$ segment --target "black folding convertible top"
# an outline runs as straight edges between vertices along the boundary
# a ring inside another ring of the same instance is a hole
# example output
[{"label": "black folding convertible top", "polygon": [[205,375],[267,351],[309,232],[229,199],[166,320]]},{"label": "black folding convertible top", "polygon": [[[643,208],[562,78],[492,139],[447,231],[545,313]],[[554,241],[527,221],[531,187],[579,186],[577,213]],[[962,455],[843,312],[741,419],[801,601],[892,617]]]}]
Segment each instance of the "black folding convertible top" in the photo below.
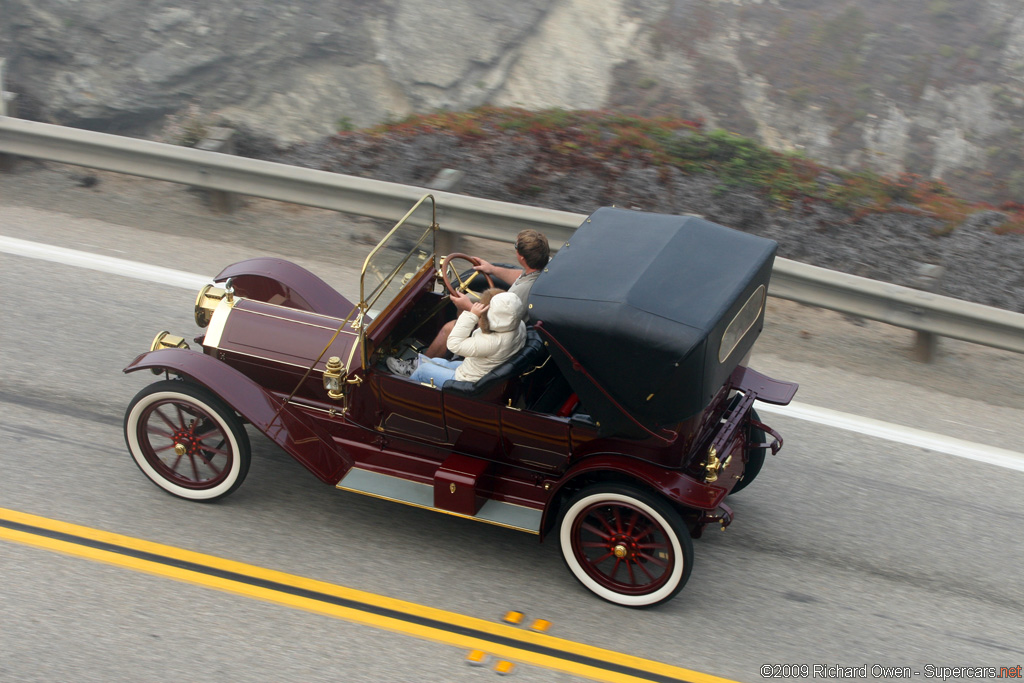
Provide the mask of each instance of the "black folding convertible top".
[{"label": "black folding convertible top", "polygon": [[763,306],[756,312],[756,320],[732,351],[722,347],[722,336],[747,300],[763,300],[777,247],[776,242],[718,225],[697,217],[657,214],[603,207],[586,220],[555,256],[533,286],[529,300],[531,317],[548,339],[551,354],[603,434],[644,435],[637,422],[649,430],[674,425],[702,411],[751,347],[763,324]]}]

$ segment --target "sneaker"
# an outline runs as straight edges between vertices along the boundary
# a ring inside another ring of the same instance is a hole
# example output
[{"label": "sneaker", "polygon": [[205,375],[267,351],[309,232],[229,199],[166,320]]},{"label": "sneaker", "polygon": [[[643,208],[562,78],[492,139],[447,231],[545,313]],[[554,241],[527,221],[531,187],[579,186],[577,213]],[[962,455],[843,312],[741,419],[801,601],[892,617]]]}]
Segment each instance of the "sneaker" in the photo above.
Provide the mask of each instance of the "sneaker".
[{"label": "sneaker", "polygon": [[393,357],[388,357],[386,360],[386,364],[389,370],[395,374],[407,377],[411,376],[412,373],[416,366],[416,362]]}]

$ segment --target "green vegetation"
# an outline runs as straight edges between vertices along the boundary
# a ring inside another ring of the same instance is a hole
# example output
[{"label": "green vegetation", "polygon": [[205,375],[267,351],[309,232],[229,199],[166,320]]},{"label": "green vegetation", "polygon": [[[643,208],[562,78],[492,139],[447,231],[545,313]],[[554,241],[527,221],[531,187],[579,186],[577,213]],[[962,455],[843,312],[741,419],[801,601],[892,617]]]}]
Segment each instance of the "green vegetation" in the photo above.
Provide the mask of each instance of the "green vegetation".
[{"label": "green vegetation", "polygon": [[931,0],[928,6],[928,13],[933,19],[940,20],[956,19],[956,14],[953,6],[951,0]]},{"label": "green vegetation", "polygon": [[217,124],[216,116],[203,111],[197,103],[190,103],[184,110],[166,117],[159,139],[164,143],[193,147],[207,137],[207,131]]},{"label": "green vegetation", "polygon": [[[548,155],[545,161],[553,167],[586,168],[612,174],[625,163],[646,165],[661,169],[673,168],[687,175],[714,176],[718,193],[739,189],[760,193],[779,210],[792,210],[816,201],[828,202],[851,213],[851,223],[873,212],[908,213],[935,217],[950,231],[972,212],[991,206],[970,203],[953,195],[944,183],[909,173],[892,178],[869,172],[848,172],[828,169],[800,155],[782,153],[767,149],[754,140],[718,129],[707,131],[700,122],[671,118],[643,118],[602,111],[569,111],[561,109],[530,111],[522,109],[485,107],[465,112],[443,112],[412,116],[398,123],[381,125],[367,130],[368,135],[394,139],[429,133],[447,135],[467,144],[476,144],[490,137],[513,136],[528,138]],[[1024,231],[1024,205],[1012,203],[998,207],[1012,217],[999,231]],[[532,185],[532,194],[541,190]]]}]

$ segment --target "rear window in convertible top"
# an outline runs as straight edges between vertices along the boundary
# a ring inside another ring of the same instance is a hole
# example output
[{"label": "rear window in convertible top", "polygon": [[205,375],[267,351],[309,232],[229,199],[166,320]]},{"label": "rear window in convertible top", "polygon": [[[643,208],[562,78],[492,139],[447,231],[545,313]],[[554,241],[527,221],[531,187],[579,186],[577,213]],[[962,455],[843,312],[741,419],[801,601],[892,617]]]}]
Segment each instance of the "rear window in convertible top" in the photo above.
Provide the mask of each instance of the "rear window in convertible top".
[{"label": "rear window in convertible top", "polygon": [[765,300],[765,288],[763,284],[756,289],[730,323],[723,334],[719,350],[719,362],[724,363],[739,343],[759,318]]}]

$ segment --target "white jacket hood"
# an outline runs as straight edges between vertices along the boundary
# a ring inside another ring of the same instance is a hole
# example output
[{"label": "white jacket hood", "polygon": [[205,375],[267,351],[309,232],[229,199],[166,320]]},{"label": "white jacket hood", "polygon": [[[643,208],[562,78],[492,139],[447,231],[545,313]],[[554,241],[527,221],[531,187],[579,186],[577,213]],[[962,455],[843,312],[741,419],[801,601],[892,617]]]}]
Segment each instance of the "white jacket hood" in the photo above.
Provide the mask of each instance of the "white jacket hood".
[{"label": "white jacket hood", "polygon": [[517,295],[509,292],[503,292],[494,296],[491,300],[486,314],[491,332],[503,332],[515,330],[523,316],[523,303]]}]

